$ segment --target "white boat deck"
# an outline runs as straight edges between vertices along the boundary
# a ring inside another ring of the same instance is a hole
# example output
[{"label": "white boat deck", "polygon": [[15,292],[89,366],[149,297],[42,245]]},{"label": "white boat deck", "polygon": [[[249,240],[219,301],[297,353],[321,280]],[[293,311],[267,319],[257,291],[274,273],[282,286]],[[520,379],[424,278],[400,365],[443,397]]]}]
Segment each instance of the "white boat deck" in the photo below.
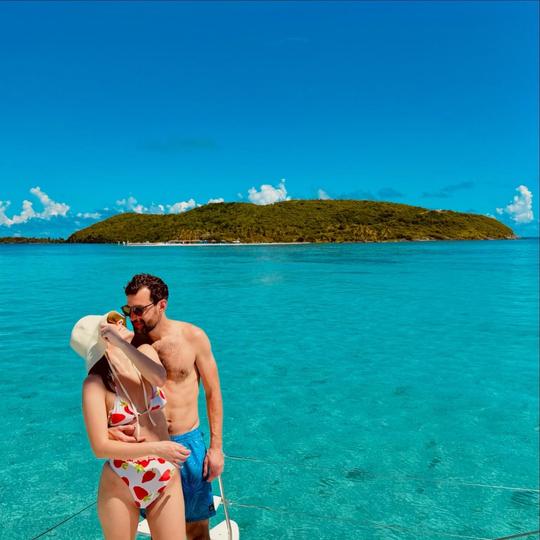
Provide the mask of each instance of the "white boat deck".
[{"label": "white boat deck", "polygon": [[[237,523],[231,520],[230,522],[232,531],[232,537],[229,539],[227,524],[225,520],[210,529],[210,536],[211,540],[239,540],[240,537]],[[138,534],[144,536],[150,537],[150,531],[147,520],[143,520],[139,522],[138,530]],[[223,500],[218,496],[214,496],[214,508],[217,510]]]}]

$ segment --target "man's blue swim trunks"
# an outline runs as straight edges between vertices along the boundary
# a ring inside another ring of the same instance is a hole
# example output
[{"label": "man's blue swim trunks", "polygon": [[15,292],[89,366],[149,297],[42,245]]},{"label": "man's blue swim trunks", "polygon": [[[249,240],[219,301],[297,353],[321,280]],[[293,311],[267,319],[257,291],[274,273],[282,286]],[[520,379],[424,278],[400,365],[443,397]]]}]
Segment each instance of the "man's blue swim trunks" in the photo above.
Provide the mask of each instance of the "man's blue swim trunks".
[{"label": "man's blue swim trunks", "polygon": [[216,514],[213,502],[213,497],[211,485],[212,484],[203,479],[203,466],[206,453],[206,447],[203,439],[203,435],[199,428],[195,429],[182,435],[172,435],[169,439],[180,444],[189,449],[191,453],[181,468],[181,475],[185,509],[185,516],[186,522],[194,522],[208,519]]}]

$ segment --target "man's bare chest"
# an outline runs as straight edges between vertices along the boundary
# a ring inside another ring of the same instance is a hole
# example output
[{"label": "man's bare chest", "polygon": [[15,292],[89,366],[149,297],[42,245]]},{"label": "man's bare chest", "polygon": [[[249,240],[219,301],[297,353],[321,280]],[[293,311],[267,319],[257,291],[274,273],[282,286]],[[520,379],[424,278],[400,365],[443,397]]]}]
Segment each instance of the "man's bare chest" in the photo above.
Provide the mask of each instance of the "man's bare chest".
[{"label": "man's bare chest", "polygon": [[153,346],[167,372],[167,379],[176,382],[181,382],[196,372],[195,362],[196,358],[196,353],[192,346],[187,341],[178,339],[174,340],[161,340],[154,343]]}]

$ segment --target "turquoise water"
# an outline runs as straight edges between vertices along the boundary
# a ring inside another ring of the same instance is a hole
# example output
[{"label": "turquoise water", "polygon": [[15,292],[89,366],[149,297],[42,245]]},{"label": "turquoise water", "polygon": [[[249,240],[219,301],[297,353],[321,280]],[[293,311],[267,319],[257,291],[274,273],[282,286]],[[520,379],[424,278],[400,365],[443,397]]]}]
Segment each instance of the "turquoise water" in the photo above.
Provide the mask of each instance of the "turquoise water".
[{"label": "turquoise water", "polygon": [[[4,467],[0,479],[0,538],[32,538],[94,502],[100,465],[89,450],[80,411],[80,388],[85,368],[68,346],[70,328],[79,317],[119,307],[124,301],[123,286],[133,274],[144,270],[162,276],[171,288],[169,316],[198,324],[209,334],[220,369],[225,406],[224,441],[228,458],[224,480],[233,518],[239,523],[243,540],[282,539],[412,539],[495,538],[538,528],[538,240],[338,245],[131,248],[87,245],[0,246],[0,271],[3,305],[0,315],[0,351],[2,362],[0,414],[3,424],[0,451]],[[90,539],[101,537],[94,505],[49,533],[43,538]]]}]

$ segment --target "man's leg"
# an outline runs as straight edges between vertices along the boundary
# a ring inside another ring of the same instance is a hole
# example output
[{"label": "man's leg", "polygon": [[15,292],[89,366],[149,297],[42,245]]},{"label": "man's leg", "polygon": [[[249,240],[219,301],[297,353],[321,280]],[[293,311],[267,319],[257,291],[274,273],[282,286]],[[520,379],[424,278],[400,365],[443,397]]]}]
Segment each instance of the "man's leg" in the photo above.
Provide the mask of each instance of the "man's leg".
[{"label": "man's leg", "polygon": [[186,523],[186,528],[187,540],[210,540],[209,529],[209,520],[205,520],[201,521],[190,522]]}]

